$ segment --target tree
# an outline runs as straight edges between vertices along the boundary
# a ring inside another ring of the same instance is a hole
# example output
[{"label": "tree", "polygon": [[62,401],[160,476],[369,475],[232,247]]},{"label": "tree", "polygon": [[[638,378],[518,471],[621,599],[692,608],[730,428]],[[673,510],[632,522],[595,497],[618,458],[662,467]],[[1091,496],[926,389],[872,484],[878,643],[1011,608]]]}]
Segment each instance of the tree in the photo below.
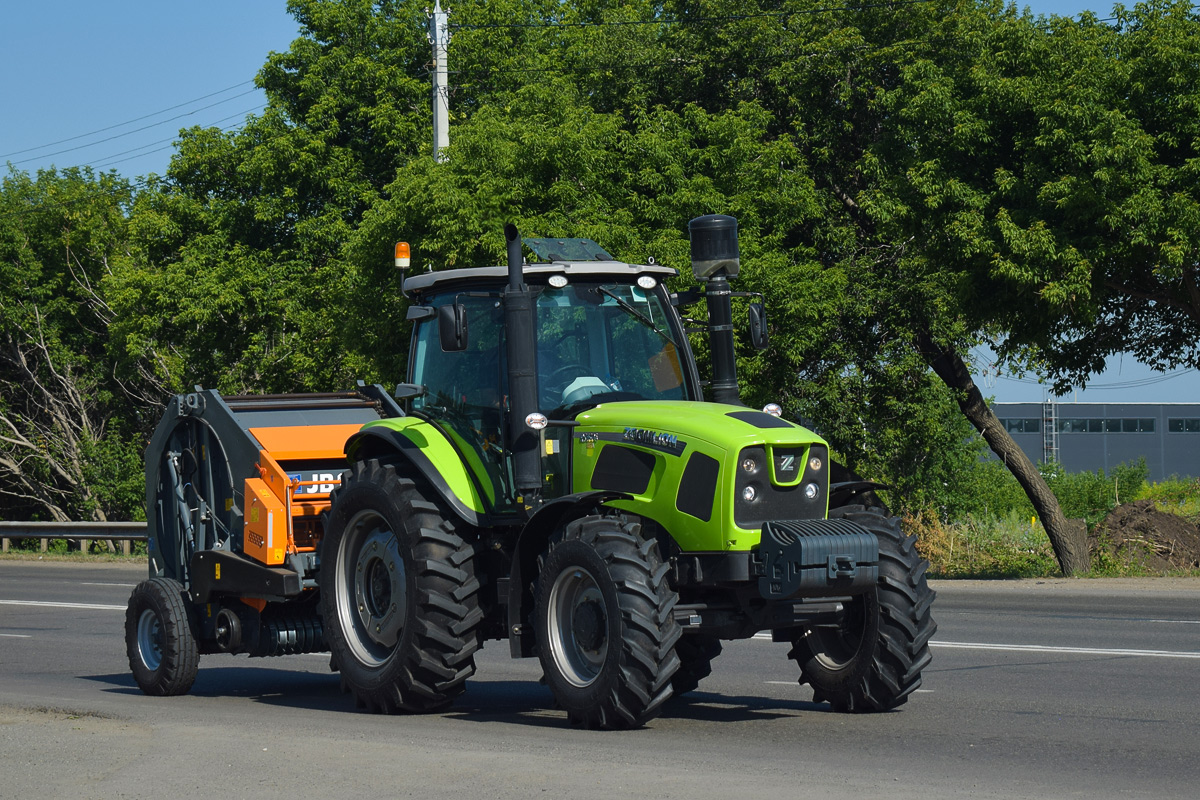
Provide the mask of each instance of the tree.
[{"label": "tree", "polygon": [[[1117,5],[1111,25],[1086,16],[1079,21],[1053,20],[1044,42],[1022,42],[1013,59],[1039,62],[1046,73],[1035,91],[1010,93],[1010,107],[1038,122],[1009,163],[999,166],[994,238],[1002,243],[995,264],[977,280],[984,292],[1001,282],[1005,311],[994,309],[991,316],[1006,335],[999,352],[1019,364],[1036,366],[1053,378],[1058,391],[1085,384],[1109,355],[1123,351],[1158,369],[1200,365],[1200,232],[1200,99],[1194,90],[1200,80],[1200,19],[1191,3],[1157,0],[1127,8]],[[1036,298],[1037,314],[1028,314],[1028,298]],[[1002,75],[1000,68],[990,65],[987,74]]]},{"label": "tree", "polygon": [[107,368],[106,339],[113,313],[100,287],[126,246],[124,205],[131,199],[131,184],[111,174],[97,176],[87,169],[62,171],[42,171],[35,179],[14,170],[0,184],[0,513],[67,521],[80,517],[98,520],[134,514],[141,504],[140,451],[133,422],[121,412],[127,407],[127,386],[113,377]]},{"label": "tree", "polygon": [[1078,22],[1059,18],[1034,21],[996,5],[982,4],[978,12],[951,16],[933,29],[929,49],[902,63],[895,86],[879,96],[883,135],[864,149],[863,171],[871,182],[853,198],[879,239],[913,244],[885,270],[877,261],[866,280],[884,278],[909,318],[898,325],[914,332],[913,342],[937,374],[959,393],[960,407],[1025,488],[1046,527],[1063,571],[1069,574],[1087,564],[1085,543],[1065,535],[1065,522],[1051,491],[987,408],[961,355],[972,334],[998,338],[1002,356],[1049,370],[1060,390],[1102,368],[1105,355],[1127,349],[1156,366],[1195,362],[1193,307],[1188,300],[1196,269],[1195,117],[1196,17],[1185,4],[1156,4],[1118,11],[1115,26],[1086,15]]}]

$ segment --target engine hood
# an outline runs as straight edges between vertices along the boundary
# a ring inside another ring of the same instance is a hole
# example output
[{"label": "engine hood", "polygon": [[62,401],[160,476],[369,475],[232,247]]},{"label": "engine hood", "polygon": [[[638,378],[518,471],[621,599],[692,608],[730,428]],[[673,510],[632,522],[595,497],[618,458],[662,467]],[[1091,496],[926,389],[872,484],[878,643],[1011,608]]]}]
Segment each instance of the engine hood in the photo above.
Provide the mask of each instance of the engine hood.
[{"label": "engine hood", "polygon": [[823,439],[807,428],[757,410],[727,404],[700,402],[628,401],[601,404],[577,416],[581,429],[624,433],[634,442],[669,444],[674,436],[680,443],[702,441],[733,452],[752,444],[825,444]]}]

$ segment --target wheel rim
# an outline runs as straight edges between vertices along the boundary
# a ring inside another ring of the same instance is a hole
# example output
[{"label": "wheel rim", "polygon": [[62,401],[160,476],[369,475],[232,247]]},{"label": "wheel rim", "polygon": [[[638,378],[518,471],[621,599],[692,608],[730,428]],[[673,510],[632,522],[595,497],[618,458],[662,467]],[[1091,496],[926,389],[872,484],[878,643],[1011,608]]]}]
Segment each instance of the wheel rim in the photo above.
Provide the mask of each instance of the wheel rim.
[{"label": "wheel rim", "polygon": [[554,660],[565,678],[571,685],[583,688],[594,682],[601,672],[608,650],[608,617],[602,593],[596,579],[587,569],[572,567],[560,573],[551,589],[548,606],[550,645]]},{"label": "wheel rim", "polygon": [[819,627],[811,629],[808,634],[812,638],[814,655],[819,663],[828,670],[835,671],[846,669],[854,663],[862,648],[866,632],[866,613],[867,601],[865,595],[861,595],[846,604],[842,624],[837,627]]},{"label": "wheel rim", "polygon": [[153,609],[144,609],[139,617],[137,627],[137,642],[139,656],[147,669],[152,672],[157,671],[162,661],[162,632],[160,619]]},{"label": "wheel rim", "polygon": [[373,667],[383,664],[393,653],[402,633],[407,608],[406,589],[406,573],[397,538],[384,518],[372,511],[363,511],[352,518],[342,539],[337,556],[340,567],[337,578],[336,597],[339,618],[349,647],[362,664]]}]

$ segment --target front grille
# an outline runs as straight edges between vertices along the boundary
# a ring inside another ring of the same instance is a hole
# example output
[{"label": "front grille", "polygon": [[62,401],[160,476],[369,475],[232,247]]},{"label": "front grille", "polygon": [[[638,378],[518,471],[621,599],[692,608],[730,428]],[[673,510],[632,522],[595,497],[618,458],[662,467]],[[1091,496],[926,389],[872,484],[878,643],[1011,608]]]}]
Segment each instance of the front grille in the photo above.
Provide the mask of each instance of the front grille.
[{"label": "front grille", "polygon": [[[735,524],[744,529],[758,529],[765,522],[776,520],[819,519],[825,517],[827,500],[826,495],[828,483],[828,451],[824,445],[805,446],[801,445],[769,446],[759,445],[743,449],[739,455],[736,470],[734,508]],[[800,478],[787,479],[788,472],[782,469],[790,456]],[[805,496],[804,487],[814,482],[818,488],[817,495],[811,499]],[[754,488],[755,498],[751,502],[744,499],[747,487]],[[745,470],[747,459],[751,459],[758,467],[752,471]],[[813,470],[811,464],[814,457],[820,458],[820,470]]]}]

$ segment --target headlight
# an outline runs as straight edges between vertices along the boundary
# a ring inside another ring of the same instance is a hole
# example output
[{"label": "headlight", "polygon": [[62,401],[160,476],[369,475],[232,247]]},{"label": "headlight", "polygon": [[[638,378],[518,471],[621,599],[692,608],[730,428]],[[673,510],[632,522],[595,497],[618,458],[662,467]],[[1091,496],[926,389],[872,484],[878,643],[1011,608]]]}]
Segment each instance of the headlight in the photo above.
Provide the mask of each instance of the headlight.
[{"label": "headlight", "polygon": [[746,486],[742,492],[742,499],[747,502],[753,502],[757,497],[757,492],[754,486]]},{"label": "headlight", "polygon": [[807,499],[812,500],[816,499],[819,493],[819,486],[815,483],[808,483],[803,487],[804,494]]}]

